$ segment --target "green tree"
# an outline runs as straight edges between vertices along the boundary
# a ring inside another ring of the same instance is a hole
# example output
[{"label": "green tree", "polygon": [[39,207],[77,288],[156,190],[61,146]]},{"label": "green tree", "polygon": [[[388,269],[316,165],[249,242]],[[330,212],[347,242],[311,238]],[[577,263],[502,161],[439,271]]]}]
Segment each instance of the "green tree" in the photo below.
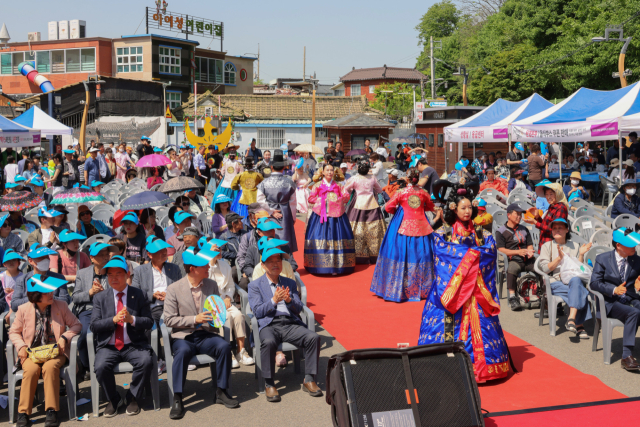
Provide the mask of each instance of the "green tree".
[{"label": "green tree", "polygon": [[[408,83],[394,82],[396,83],[382,84],[376,87],[374,92],[375,96],[374,100],[370,105],[371,107],[384,112],[386,107],[387,115],[394,118],[400,118],[404,116],[410,116],[413,109],[413,86]],[[418,102],[421,98],[420,86],[416,85],[416,99]],[[382,91],[392,91],[392,93],[387,93]]]},{"label": "green tree", "polygon": [[255,85],[263,85],[264,83],[262,79],[258,78],[256,78],[253,83]]}]

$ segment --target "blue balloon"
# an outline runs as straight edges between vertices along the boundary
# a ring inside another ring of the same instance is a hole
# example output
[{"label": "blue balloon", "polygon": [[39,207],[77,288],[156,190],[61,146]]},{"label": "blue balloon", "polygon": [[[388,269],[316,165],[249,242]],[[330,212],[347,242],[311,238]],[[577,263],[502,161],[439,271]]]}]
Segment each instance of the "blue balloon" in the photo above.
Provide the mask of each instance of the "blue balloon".
[{"label": "blue balloon", "polygon": [[456,170],[460,170],[467,167],[469,163],[469,161],[465,159],[466,160],[460,160],[460,161],[456,163],[455,168]]},{"label": "blue balloon", "polygon": [[541,153],[542,155],[546,155],[548,152],[548,150],[546,144],[543,142],[541,142],[540,145]]},{"label": "blue balloon", "polygon": [[524,148],[521,142],[516,142],[515,145],[516,149],[520,151],[524,151]]}]

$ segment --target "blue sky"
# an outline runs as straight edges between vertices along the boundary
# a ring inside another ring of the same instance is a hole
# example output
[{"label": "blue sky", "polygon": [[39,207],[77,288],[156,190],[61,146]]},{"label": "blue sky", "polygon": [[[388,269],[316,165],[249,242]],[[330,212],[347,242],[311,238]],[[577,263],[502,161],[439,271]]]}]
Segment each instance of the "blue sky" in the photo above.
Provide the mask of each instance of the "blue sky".
[{"label": "blue sky", "polygon": [[[276,2],[241,1],[168,0],[168,11],[193,15],[224,22],[225,28],[224,49],[231,55],[243,55],[247,53],[257,53],[259,42],[261,57],[261,78],[265,81],[279,77],[303,77],[303,47],[307,50],[306,73],[311,75],[315,71],[321,83],[335,83],[353,67],[360,68],[383,66],[414,67],[421,48],[417,44],[416,26],[420,18],[435,0],[419,1],[409,0],[396,4],[381,0],[305,2],[285,0]],[[34,0],[30,1],[2,0],[0,23],[5,22],[13,42],[26,40],[28,31],[41,31],[43,40],[47,40],[47,25],[49,21],[78,19],[87,21],[87,36],[116,37],[144,33],[145,6],[154,7],[154,0],[112,0],[106,1],[84,0]],[[197,38],[202,47],[207,47],[211,39]],[[219,50],[219,40],[214,40],[211,49]]]}]

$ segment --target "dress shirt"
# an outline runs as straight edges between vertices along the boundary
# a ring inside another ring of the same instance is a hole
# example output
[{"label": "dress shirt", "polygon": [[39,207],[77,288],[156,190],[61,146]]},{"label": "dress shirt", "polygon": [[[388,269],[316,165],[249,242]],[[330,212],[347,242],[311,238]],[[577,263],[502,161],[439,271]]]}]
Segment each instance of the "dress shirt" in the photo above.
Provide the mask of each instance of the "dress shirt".
[{"label": "dress shirt", "polygon": [[228,297],[233,300],[235,293],[235,284],[232,278],[232,272],[231,267],[225,259],[219,259],[213,264],[210,263],[211,269],[210,267],[209,278],[216,281],[222,299]]},{"label": "dress shirt", "polygon": [[[276,304],[278,305],[275,304],[273,299],[270,299],[271,303],[276,309],[276,316],[286,315],[287,316],[291,316],[291,315],[288,309],[284,300],[281,301]],[[275,295],[277,284],[273,283],[267,276],[267,280],[268,279],[270,284],[270,288],[272,292],[272,295]]]},{"label": "dress shirt", "polygon": [[614,253],[620,276],[622,281],[624,281],[624,279],[626,272],[628,261],[627,263],[627,258],[624,258],[619,255],[617,251],[614,251]]},{"label": "dress shirt", "polygon": [[204,170],[207,168],[206,163],[203,156],[199,153],[197,154],[196,154],[193,161],[194,165],[194,168],[202,170]]},{"label": "dress shirt", "polygon": [[42,242],[40,243],[44,245],[50,241],[50,237],[53,230],[50,228],[47,229],[41,228],[42,238]]},{"label": "dress shirt", "polygon": [[[118,291],[112,288],[114,295],[114,302],[115,312],[117,316],[118,310],[118,293],[122,292],[123,294],[122,299],[123,307],[127,308],[127,297],[129,285],[122,291]],[[126,322],[124,325],[124,330],[123,341],[125,345],[132,343],[127,333]],[[108,345],[115,345],[115,330],[110,340]],[[132,316],[133,318],[131,325],[135,327],[135,316]]]},{"label": "dress shirt", "polygon": [[[197,312],[200,313],[202,312],[202,300],[201,302],[202,294],[202,281],[200,281],[200,283],[196,286],[191,285],[191,289],[192,295],[196,308]],[[196,323],[196,320],[197,316],[194,316],[194,323]]]},{"label": "dress shirt", "polygon": [[[153,292],[166,292],[167,286],[167,278],[166,273],[164,265],[161,272],[159,271],[152,265],[153,283]],[[164,301],[156,300],[151,304],[151,307],[154,307],[158,305],[163,305]]]}]

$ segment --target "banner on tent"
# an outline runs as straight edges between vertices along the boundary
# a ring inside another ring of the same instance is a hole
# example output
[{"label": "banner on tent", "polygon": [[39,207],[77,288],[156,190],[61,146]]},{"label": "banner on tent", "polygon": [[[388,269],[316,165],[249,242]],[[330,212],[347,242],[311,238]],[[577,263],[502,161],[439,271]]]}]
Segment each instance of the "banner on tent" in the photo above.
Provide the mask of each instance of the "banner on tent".
[{"label": "banner on tent", "polygon": [[508,128],[476,127],[469,127],[451,128],[451,129],[444,127],[445,135],[445,140],[448,142],[506,142],[508,139]]},{"label": "banner on tent", "polygon": [[514,125],[511,126],[512,140],[524,142],[564,142],[589,141],[613,139],[617,139],[619,129],[617,120],[603,122],[581,122],[559,123],[544,125],[526,125],[522,126]]},{"label": "banner on tent", "polygon": [[0,148],[15,147],[23,147],[36,146],[40,145],[41,138],[41,134],[29,134],[25,133],[24,135],[19,135],[13,134],[12,136],[8,136],[0,134]]}]

